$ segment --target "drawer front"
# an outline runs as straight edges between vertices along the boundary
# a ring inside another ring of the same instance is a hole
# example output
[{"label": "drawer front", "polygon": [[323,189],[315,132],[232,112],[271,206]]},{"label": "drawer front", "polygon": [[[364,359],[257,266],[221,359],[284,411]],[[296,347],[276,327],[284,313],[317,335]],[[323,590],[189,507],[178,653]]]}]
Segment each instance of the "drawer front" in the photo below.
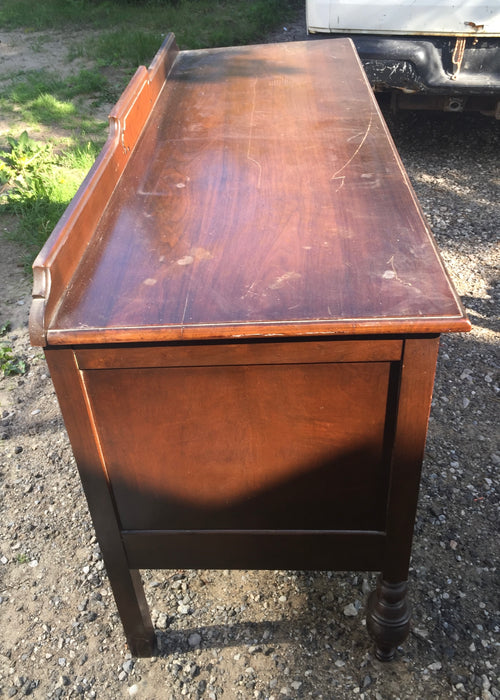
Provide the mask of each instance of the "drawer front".
[{"label": "drawer front", "polygon": [[111,369],[202,366],[311,363],[397,361],[402,357],[403,340],[398,339],[368,340],[320,340],[280,341],[275,339],[263,341],[201,344],[170,344],[151,346],[123,346],[74,349],[79,369]]},{"label": "drawer front", "polygon": [[83,371],[84,382],[122,530],[296,529],[342,529],[383,530],[389,467],[384,454],[387,406],[391,404],[391,362],[320,362],[313,364],[272,364],[178,367],[150,367]]}]

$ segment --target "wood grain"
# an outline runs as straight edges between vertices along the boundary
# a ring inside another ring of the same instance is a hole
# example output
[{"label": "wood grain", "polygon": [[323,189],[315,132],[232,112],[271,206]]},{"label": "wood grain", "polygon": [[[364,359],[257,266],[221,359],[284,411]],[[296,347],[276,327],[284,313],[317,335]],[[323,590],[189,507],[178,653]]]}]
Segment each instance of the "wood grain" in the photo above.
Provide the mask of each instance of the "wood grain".
[{"label": "wood grain", "polygon": [[80,369],[99,369],[214,366],[277,364],[369,362],[400,360],[402,354],[403,340],[366,338],[361,342],[357,339],[341,339],[333,337],[328,339],[298,339],[286,342],[277,340],[248,340],[244,342],[224,342],[180,344],[173,343],[149,346],[137,346],[121,345],[113,347],[102,347],[97,351],[93,348],[76,348],[75,355]]},{"label": "wood grain", "polygon": [[83,377],[122,528],[127,530],[198,529],[385,529],[387,468],[383,460],[384,433],[391,363],[367,363],[237,366],[84,371]]},{"label": "wood grain", "polygon": [[[427,227],[350,41],[328,40],[204,51],[189,51],[178,54],[155,104],[142,98],[147,80],[134,86],[135,97],[122,108],[127,155],[125,170],[116,169],[115,189],[92,189],[102,216],[86,221],[86,250],[60,304],[46,328],[48,343],[123,342],[259,336],[383,332],[439,332],[470,327],[444,270]],[[147,121],[144,112],[150,105],[152,110]]]}]

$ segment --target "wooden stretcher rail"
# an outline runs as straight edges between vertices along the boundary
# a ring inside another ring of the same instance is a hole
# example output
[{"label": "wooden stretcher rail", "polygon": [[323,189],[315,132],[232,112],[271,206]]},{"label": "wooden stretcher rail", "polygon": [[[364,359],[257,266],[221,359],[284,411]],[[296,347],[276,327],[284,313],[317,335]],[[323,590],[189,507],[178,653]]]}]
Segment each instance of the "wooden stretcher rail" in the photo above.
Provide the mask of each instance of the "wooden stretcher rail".
[{"label": "wooden stretcher rail", "polygon": [[328,531],[236,531],[146,532],[123,531],[122,536],[130,568],[213,568],[215,561],[218,568],[257,569],[346,570],[380,570],[384,558],[385,536],[384,532]]}]

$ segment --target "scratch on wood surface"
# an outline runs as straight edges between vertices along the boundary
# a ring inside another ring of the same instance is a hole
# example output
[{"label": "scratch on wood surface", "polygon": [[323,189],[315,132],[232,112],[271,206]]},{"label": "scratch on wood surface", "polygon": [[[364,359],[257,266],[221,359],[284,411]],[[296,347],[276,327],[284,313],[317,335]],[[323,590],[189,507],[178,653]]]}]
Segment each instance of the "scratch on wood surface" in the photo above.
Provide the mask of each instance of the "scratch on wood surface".
[{"label": "scratch on wood surface", "polygon": [[184,306],[183,313],[181,321],[181,326],[184,326],[185,317],[188,304],[189,296],[189,291],[186,295],[185,305]]},{"label": "scratch on wood surface", "polygon": [[345,180],[345,176],[342,176],[338,177],[332,176],[331,180],[336,180],[340,182],[339,186],[338,186],[336,191],[338,192],[344,185]]},{"label": "scratch on wood surface", "polygon": [[362,131],[360,131],[347,139],[347,143],[349,143],[354,140],[360,136],[363,136],[364,132]]},{"label": "scratch on wood surface", "polygon": [[257,184],[257,188],[260,188],[261,179],[262,171],[262,167],[260,163],[256,160],[250,156],[248,154],[247,158],[257,166],[259,170],[259,172]]},{"label": "scratch on wood surface", "polygon": [[260,163],[250,155],[252,144],[254,124],[254,118],[256,106],[256,101],[257,79],[254,80],[252,95],[252,108],[250,118],[250,129],[247,152],[247,159],[256,165],[258,169],[258,173],[257,188],[260,188],[262,172],[262,167]]},{"label": "scratch on wood surface", "polygon": [[[373,120],[373,112],[371,112],[369,120],[361,141],[354,152],[346,162],[332,175],[331,180],[343,179],[346,176],[342,176],[339,179],[339,174],[352,162],[363,146],[367,138],[372,126]],[[344,182],[342,182],[341,186],[337,189],[339,189],[343,186]],[[358,134],[355,135],[359,136],[362,132]],[[348,141],[351,139],[355,137],[351,137]]]},{"label": "scratch on wood surface", "polygon": [[249,295],[256,296],[258,296],[257,292],[253,291],[254,288],[256,284],[256,281],[254,281],[250,286],[246,292],[239,298],[244,299]]},{"label": "scratch on wood surface", "polygon": [[279,289],[285,284],[289,281],[297,280],[301,278],[301,274],[297,272],[290,271],[285,273],[277,278],[273,283],[269,285],[269,288],[274,290]]},{"label": "scratch on wood surface", "polygon": [[406,286],[412,287],[412,284],[401,279],[398,274],[395,265],[394,256],[393,254],[387,262],[387,264],[391,265],[391,269],[385,271],[383,275],[383,279],[393,279]]}]

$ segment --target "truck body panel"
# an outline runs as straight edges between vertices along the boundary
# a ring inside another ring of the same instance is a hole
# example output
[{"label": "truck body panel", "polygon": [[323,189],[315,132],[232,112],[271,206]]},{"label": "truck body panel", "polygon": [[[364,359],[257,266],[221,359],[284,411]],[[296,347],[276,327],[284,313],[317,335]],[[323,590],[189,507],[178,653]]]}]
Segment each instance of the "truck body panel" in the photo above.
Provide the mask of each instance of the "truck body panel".
[{"label": "truck body panel", "polygon": [[394,107],[443,109],[449,111],[475,110],[500,118],[500,0],[372,0],[368,3],[357,0],[306,0],[306,20],[309,33],[324,33],[352,38],[371,84],[376,92],[392,92]]},{"label": "truck body panel", "polygon": [[333,32],[401,35],[492,36],[500,36],[500,2],[479,2],[475,0],[464,0],[460,2],[453,0],[373,0],[369,3],[356,0],[307,0],[307,21],[310,32]]}]

